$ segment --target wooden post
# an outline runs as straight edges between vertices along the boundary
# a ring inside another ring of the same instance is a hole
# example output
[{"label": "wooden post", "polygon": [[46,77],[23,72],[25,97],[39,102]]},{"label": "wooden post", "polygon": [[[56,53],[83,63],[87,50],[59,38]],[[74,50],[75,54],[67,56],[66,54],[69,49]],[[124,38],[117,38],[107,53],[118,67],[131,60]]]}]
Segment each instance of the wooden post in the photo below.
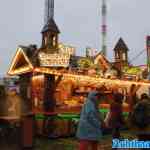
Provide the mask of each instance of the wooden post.
[{"label": "wooden post", "polygon": [[28,96],[29,92],[28,94],[29,90],[30,87],[31,89],[31,74],[30,73],[28,74],[20,75],[20,94],[22,101],[22,111],[23,113],[27,113],[27,112],[31,111],[32,107],[31,97]]},{"label": "wooden post", "polygon": [[44,111],[49,112],[53,112],[55,108],[56,103],[54,95],[55,93],[55,87],[56,89],[55,84],[55,75],[47,75],[46,73],[45,77],[44,86]]}]

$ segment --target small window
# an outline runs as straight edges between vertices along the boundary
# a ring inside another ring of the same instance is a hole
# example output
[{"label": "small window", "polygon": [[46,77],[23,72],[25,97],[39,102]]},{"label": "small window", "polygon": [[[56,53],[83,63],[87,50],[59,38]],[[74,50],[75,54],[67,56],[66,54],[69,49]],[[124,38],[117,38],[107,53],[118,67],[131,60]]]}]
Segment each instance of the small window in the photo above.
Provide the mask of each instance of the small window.
[{"label": "small window", "polygon": [[46,36],[44,39],[44,40],[46,46],[48,42],[48,38]]},{"label": "small window", "polygon": [[120,57],[119,58],[119,53],[117,51],[116,56],[116,58],[119,59]]},{"label": "small window", "polygon": [[53,36],[53,45],[55,48],[56,44],[56,36]]},{"label": "small window", "polygon": [[126,55],[127,54],[123,53],[123,60],[126,60]]}]

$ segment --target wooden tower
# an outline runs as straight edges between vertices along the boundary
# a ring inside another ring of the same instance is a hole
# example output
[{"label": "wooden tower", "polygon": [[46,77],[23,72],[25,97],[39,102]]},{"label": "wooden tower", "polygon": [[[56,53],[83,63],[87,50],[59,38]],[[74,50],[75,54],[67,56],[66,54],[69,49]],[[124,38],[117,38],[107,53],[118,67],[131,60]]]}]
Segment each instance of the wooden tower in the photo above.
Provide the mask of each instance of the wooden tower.
[{"label": "wooden tower", "polygon": [[55,22],[54,17],[54,0],[45,0],[45,17],[44,21],[45,23],[41,33],[42,33],[42,44],[41,48],[46,50],[46,51],[50,53],[54,53],[58,51],[58,35],[60,32]]},{"label": "wooden tower", "polygon": [[115,65],[120,71],[124,68],[123,67],[128,65],[128,50],[129,50],[127,46],[123,40],[124,39],[120,38],[116,45],[114,49],[115,61]]}]

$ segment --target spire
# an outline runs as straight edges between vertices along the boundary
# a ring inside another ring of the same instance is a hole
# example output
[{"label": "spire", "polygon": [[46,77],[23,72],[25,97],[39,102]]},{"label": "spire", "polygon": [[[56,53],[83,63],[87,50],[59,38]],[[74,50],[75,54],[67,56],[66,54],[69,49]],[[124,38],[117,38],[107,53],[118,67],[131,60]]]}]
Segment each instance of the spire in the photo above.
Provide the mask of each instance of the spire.
[{"label": "spire", "polygon": [[52,51],[55,52],[54,50],[55,48],[55,50],[58,49],[58,34],[60,33],[59,29],[56,24],[54,18],[54,0],[45,0],[45,15],[44,19],[45,23],[43,28],[42,31],[42,46],[40,47],[47,49],[52,52]]},{"label": "spire", "polygon": [[120,38],[115,46],[114,51],[115,57],[115,61],[118,65],[118,67],[121,71],[123,68],[123,67],[128,65],[129,64],[128,61],[128,50],[129,50],[126,44],[122,38]]},{"label": "spire", "polygon": [[126,44],[122,38],[120,38],[115,46],[114,51],[128,51],[129,50]]},{"label": "spire", "polygon": [[45,25],[44,26],[41,32],[43,33],[46,32],[50,31],[56,33],[60,33],[59,29],[56,24],[54,20],[55,19],[49,19]]},{"label": "spire", "polygon": [[54,18],[54,0],[45,0],[45,15],[44,22],[46,25],[49,20]]},{"label": "spire", "polygon": [[42,30],[42,33],[50,31],[58,33],[60,33],[60,32],[55,22],[54,17],[54,0],[45,0],[45,13],[44,22],[44,26]]}]

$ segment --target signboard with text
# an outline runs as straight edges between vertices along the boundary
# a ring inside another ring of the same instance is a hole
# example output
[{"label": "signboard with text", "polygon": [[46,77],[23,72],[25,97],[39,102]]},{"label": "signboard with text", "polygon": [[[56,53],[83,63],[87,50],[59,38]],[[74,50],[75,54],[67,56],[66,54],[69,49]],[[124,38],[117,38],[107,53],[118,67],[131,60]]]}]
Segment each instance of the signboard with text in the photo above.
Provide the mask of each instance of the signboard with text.
[{"label": "signboard with text", "polygon": [[63,54],[75,55],[76,51],[75,47],[69,45],[65,45],[61,43],[59,45],[59,52]]},{"label": "signboard with text", "polygon": [[68,54],[62,54],[58,53],[52,54],[47,54],[42,52],[39,54],[40,66],[47,67],[68,67],[70,62],[70,55]]}]

